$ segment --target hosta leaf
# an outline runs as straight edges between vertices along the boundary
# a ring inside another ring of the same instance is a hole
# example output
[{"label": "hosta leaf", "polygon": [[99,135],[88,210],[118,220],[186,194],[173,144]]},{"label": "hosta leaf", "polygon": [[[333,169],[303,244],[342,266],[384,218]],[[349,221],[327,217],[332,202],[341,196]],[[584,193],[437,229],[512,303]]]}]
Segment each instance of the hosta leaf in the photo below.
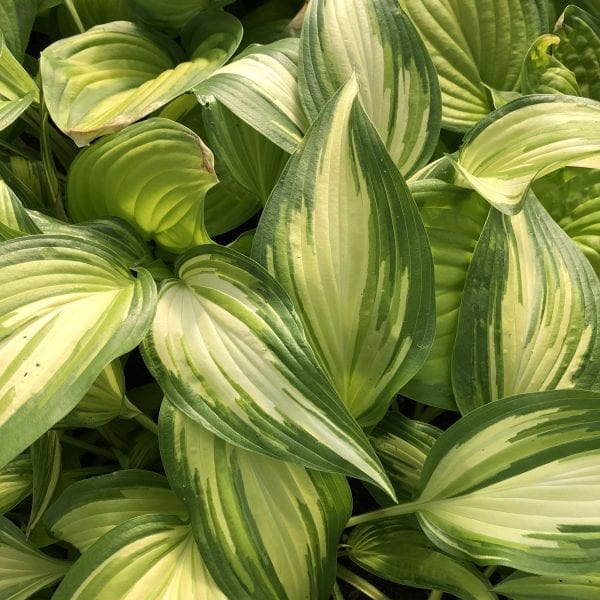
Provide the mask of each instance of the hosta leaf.
[{"label": "hosta leaf", "polygon": [[70,214],[77,222],[109,215],[119,217],[127,221],[147,240],[151,239],[170,252],[179,253],[188,248],[210,241],[205,229],[203,200],[206,193],[218,181],[214,172],[212,153],[199,137],[186,127],[171,120],[156,118],[134,124],[118,133],[106,137],[80,153],[69,170],[67,182],[67,203]]},{"label": "hosta leaf", "polygon": [[169,487],[165,477],[149,471],[133,470],[121,470],[107,475],[103,475],[76,482],[69,486],[50,507],[44,517],[44,522],[49,530],[56,538],[67,541],[83,552],[110,530],[134,517],[145,515],[170,515],[185,519],[187,514],[186,509]]},{"label": "hosta leaf", "polygon": [[279,0],[266,0],[244,16],[241,20],[244,28],[244,34],[242,46],[253,43],[266,44],[280,39],[290,34],[289,26],[291,22],[303,5],[303,0],[293,0],[289,2],[282,2]]},{"label": "hosta leaf", "polygon": [[600,276],[600,171],[596,170],[572,168],[568,167],[541,179],[534,183],[534,190],[540,201],[553,218],[577,245],[589,260],[598,276]]},{"label": "hosta leaf", "polygon": [[206,95],[214,96],[237,116],[285,151],[291,153],[295,150],[309,125],[301,106],[297,83],[298,39],[284,39],[264,46],[251,46],[234,61],[219,70],[195,90],[201,103]]},{"label": "hosta leaf", "polygon": [[431,452],[423,469],[420,518],[429,536],[440,546],[455,552],[465,553],[482,564],[505,564],[518,569],[539,574],[592,574],[597,571],[600,558],[600,515],[597,509],[600,498],[600,395],[577,390],[567,391],[562,390],[529,394],[502,400],[480,408],[463,418],[441,435]]},{"label": "hosta leaf", "polygon": [[496,600],[496,595],[492,592],[489,582],[471,565],[451,557],[437,550],[424,534],[397,519],[389,519],[358,527],[353,530],[347,541],[349,557],[358,565],[381,578],[414,587],[439,590],[453,595],[464,600]]},{"label": "hosta leaf", "polygon": [[228,170],[239,184],[258,198],[264,204],[277,181],[289,157],[287,153],[236,116],[221,103],[213,99],[204,104],[204,120],[210,146],[226,165]]},{"label": "hosta leaf", "polygon": [[110,217],[102,218],[77,224],[70,224],[47,216],[40,212],[29,210],[28,215],[38,229],[43,233],[53,235],[65,235],[102,246],[103,250],[114,253],[118,259],[125,262],[128,267],[143,266],[149,266],[155,260],[147,245],[130,224],[119,218]]},{"label": "hosta leaf", "polygon": [[456,167],[459,174],[456,183],[475,189],[497,209],[507,214],[515,214],[521,210],[525,201],[527,190],[534,179],[566,166],[577,166],[589,168],[600,168],[600,103],[588,99],[557,95],[533,95],[517,99],[494,112],[480,122],[469,132],[459,153]]},{"label": "hosta leaf", "polygon": [[30,448],[30,453],[33,471],[33,493],[31,513],[27,528],[28,534],[36,526],[46,510],[56,490],[61,471],[61,447],[58,433],[50,430],[35,441]]},{"label": "hosta leaf", "polygon": [[[370,434],[370,439],[394,487],[397,498],[401,501],[409,501],[419,492],[419,484],[422,468],[426,458],[434,443],[441,433],[439,429],[431,425],[410,419],[398,412],[389,412],[377,425]],[[389,505],[390,501],[381,494],[374,494],[381,505]]]},{"label": "hosta leaf", "polygon": [[356,81],[352,79],[325,108],[311,128],[298,152],[292,156],[266,207],[258,227],[252,255],[264,265],[289,293],[302,319],[312,345],[330,376],[340,397],[362,425],[374,424],[382,417],[395,393],[414,375],[424,361],[433,339],[435,316],[432,261],[426,234],[417,210],[404,181],[360,105]]},{"label": "hosta leaf", "polygon": [[[232,0],[103,0],[99,2],[95,0],[71,0],[83,25],[87,29],[95,25],[114,21],[127,20],[145,23],[153,27],[171,30],[178,30],[197,12],[219,7],[229,4]],[[63,6],[62,16],[66,16],[67,12]]]},{"label": "hosta leaf", "polygon": [[451,355],[455,340],[459,309],[468,268],[490,206],[474,192],[437,180],[425,180],[410,184],[410,189],[422,217],[432,249],[435,275],[436,313],[436,330],[434,343],[425,363],[419,371],[402,389],[401,393],[422,403],[452,409],[456,409],[451,378]]},{"label": "hosta leaf", "polygon": [[260,201],[256,196],[240,186],[233,178],[217,159],[215,167],[219,182],[206,193],[204,218],[206,230],[211,237],[231,231],[245,223],[259,211],[262,205]]},{"label": "hosta leaf", "polygon": [[34,100],[34,92],[29,92],[21,98],[14,100],[0,100],[0,131],[4,130],[15,121],[27,110]]},{"label": "hosta leaf", "polygon": [[499,90],[517,90],[523,57],[532,43],[547,27],[546,3],[541,0],[423,0],[419,2],[408,0],[400,0],[400,4],[406,11],[422,37],[437,70],[442,94],[442,121],[445,128],[460,131],[466,131],[492,110],[484,84]]},{"label": "hosta leaf", "polygon": [[561,41],[557,35],[547,34],[541,36],[533,43],[524,60],[521,76],[521,87],[524,94],[532,94],[536,93],[547,94],[555,93],[578,96],[582,95],[574,73],[548,52]]},{"label": "hosta leaf", "polygon": [[600,20],[577,6],[568,6],[557,23],[556,32],[561,41],[554,51],[555,58],[560,61],[567,67],[573,71],[583,95],[596,100],[600,100]]},{"label": "hosta leaf", "polygon": [[38,0],[3,0],[0,6],[0,30],[4,37],[7,46],[15,58],[21,62],[23,59],[29,38],[38,9]]},{"label": "hosta leaf", "polygon": [[343,84],[354,74],[359,84],[359,96],[366,113],[375,126],[394,161],[404,175],[410,174],[425,164],[432,154],[437,142],[441,120],[441,100],[436,71],[425,47],[407,16],[399,9],[397,0],[380,0],[368,2],[364,0],[314,0],[309,6],[302,29],[299,80],[302,104],[312,121]]},{"label": "hosta leaf", "polygon": [[138,25],[122,21],[97,26],[81,34],[55,42],[42,52],[40,63],[45,99],[50,114],[56,125],[82,147],[99,136],[121,129],[128,124],[140,119],[195,86],[228,60],[241,40],[241,26],[234,16],[211,12],[204,23],[207,40],[191,60],[185,63],[180,49],[167,39]]},{"label": "hosta leaf", "polygon": [[[143,9],[146,13],[144,21],[155,27],[167,27],[173,29],[178,29],[185,24],[188,19],[198,12],[222,7],[231,3],[235,0],[133,0],[136,6]],[[202,17],[206,20],[209,18],[206,12],[203,12]]]},{"label": "hosta leaf", "polygon": [[215,246],[202,246],[181,256],[175,266],[179,279],[164,282],[161,288],[155,320],[141,347],[145,361],[170,401],[185,413],[230,443],[280,459],[327,471],[349,475],[370,481],[390,492],[389,484],[364,433],[338,399],[326,376],[318,366],[290,300],[274,279],[255,262],[232,250]]},{"label": "hosta leaf", "polygon": [[[255,195],[244,188],[234,179],[225,161],[221,159],[218,149],[213,146],[211,150],[215,151],[214,166],[218,181],[206,194],[204,198],[204,219],[206,230],[211,237],[220,235],[238,227],[247,221],[262,208],[261,202]],[[160,116],[177,121],[194,131],[200,138],[208,140],[208,136],[211,132],[205,129],[203,113],[204,109],[193,95],[184,95],[172,102],[160,112]],[[204,97],[203,102],[208,103],[211,99]],[[244,156],[243,161],[248,160],[248,156]],[[238,118],[236,126],[240,123]]]},{"label": "hosta leaf", "polygon": [[30,495],[32,491],[33,476],[31,459],[29,454],[24,454],[15,458],[0,470],[0,515],[9,511],[23,499]]},{"label": "hosta leaf", "polygon": [[[77,17],[84,29],[89,29],[94,26],[115,21],[127,21],[140,22],[146,14],[142,5],[137,4],[136,0],[103,0],[99,2],[95,0],[68,0],[76,12]],[[70,11],[63,0],[53,0],[58,6],[56,11],[59,28],[63,36],[75,34],[80,32]]]},{"label": "hosta leaf", "polygon": [[0,378],[0,426],[2,441],[0,449],[0,466],[4,466],[71,410],[84,395],[103,368],[111,360],[135,347],[147,328],[155,307],[155,284],[148,273],[140,269],[137,279],[98,246],[65,236],[31,236],[0,243],[0,363],[4,366]]},{"label": "hosta leaf", "polygon": [[166,402],[161,410],[160,425],[161,453],[170,482],[188,507],[195,537],[212,576],[228,597],[239,599],[297,599],[301,598],[328,599],[335,575],[336,551],[339,537],[351,513],[351,498],[348,485],[343,477],[322,473],[253,453],[231,445],[217,437]]},{"label": "hosta leaf", "polygon": [[600,589],[600,575],[592,576],[579,576],[535,575],[524,573],[515,573],[494,587],[495,591],[513,600],[597,600]]},{"label": "hosta leaf", "polygon": [[[39,91],[38,86],[20,63],[11,52],[7,46],[4,36],[0,33],[0,99],[18,101],[33,95],[32,101],[38,102],[39,98]],[[29,0],[24,0],[25,4]]]},{"label": "hosta leaf", "polygon": [[73,565],[52,600],[103,600],[107,598],[143,598],[149,600],[189,599],[194,600],[226,600],[208,573],[193,538],[190,526],[175,517],[162,515],[145,515],[130,519],[103,536]]},{"label": "hosta leaf", "polygon": [[126,418],[140,412],[125,397],[125,379],[120,359],[112,361],[105,367],[82,399],[73,410],[68,413],[57,425],[57,427],[73,428],[78,427],[92,428],[101,426],[120,416]]},{"label": "hosta leaf", "polygon": [[0,517],[0,597],[4,600],[25,600],[37,591],[52,585],[61,579],[71,566],[69,562],[52,558],[44,554],[27,541],[23,533],[13,524],[4,517]]},{"label": "hosta leaf", "polygon": [[491,211],[474,253],[468,273],[460,311],[452,367],[452,378],[456,400],[461,412],[465,413],[482,404],[504,397],[524,392],[551,389],[579,388],[600,390],[600,373],[597,367],[600,356],[599,318],[600,314],[600,282],[588,261],[539,203],[532,192],[522,212],[510,218],[495,210]]},{"label": "hosta leaf", "polygon": [[16,195],[6,183],[4,180],[0,180],[0,241],[3,241],[24,235],[31,234],[41,233],[41,231],[32,219]]}]

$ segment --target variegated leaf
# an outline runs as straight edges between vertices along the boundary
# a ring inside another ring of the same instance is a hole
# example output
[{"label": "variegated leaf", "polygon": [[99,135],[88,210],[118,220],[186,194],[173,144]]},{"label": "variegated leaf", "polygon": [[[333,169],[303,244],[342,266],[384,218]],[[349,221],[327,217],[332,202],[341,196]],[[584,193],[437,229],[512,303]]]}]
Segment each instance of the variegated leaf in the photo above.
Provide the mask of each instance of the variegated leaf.
[{"label": "variegated leaf", "polygon": [[154,313],[156,288],[150,274],[140,269],[136,278],[100,246],[65,236],[29,236],[0,243],[0,364],[4,365],[0,378],[0,466],[4,466],[71,410],[83,396],[108,362],[135,347],[145,332]]},{"label": "variegated leaf", "polygon": [[[39,102],[39,90],[38,86],[18,60],[13,55],[7,46],[2,32],[0,30],[0,99],[16,101],[21,100],[26,103],[23,99],[33,96],[28,102]],[[29,1],[25,0],[25,4]]]},{"label": "variegated leaf", "polygon": [[394,162],[405,176],[410,174],[428,162],[437,142],[441,120],[441,97],[436,71],[425,47],[410,21],[399,8],[397,0],[312,0],[302,25],[299,73],[300,98],[307,114],[313,122],[321,110],[343,84],[353,75],[357,78],[361,103],[385,144]]},{"label": "variegated leaf", "polygon": [[0,131],[4,130],[15,121],[27,110],[34,100],[34,92],[29,92],[21,98],[14,100],[0,100]]},{"label": "variegated leaf", "polygon": [[0,469],[0,516],[10,510],[22,500],[32,493],[33,474],[31,458],[29,454],[23,454],[10,461],[4,468]]},{"label": "variegated leaf", "polygon": [[340,535],[351,513],[351,494],[347,483],[342,476],[322,473],[260,455],[228,444],[166,402],[161,410],[160,425],[161,453],[170,482],[188,507],[195,537],[211,575],[229,598],[253,600],[294,600],[302,598],[327,600],[335,577],[336,549]]},{"label": "variegated leaf", "polygon": [[285,151],[292,154],[309,126],[300,102],[297,79],[298,47],[298,39],[284,39],[264,46],[251,46],[234,61],[220,69],[195,90],[200,101],[204,102],[203,97],[209,95],[214,96],[237,116]]},{"label": "variegated leaf", "polygon": [[34,222],[16,195],[4,180],[0,180],[0,241],[3,241],[24,235],[40,233],[42,232]]},{"label": "variegated leaf", "polygon": [[600,277],[600,170],[574,168],[568,167],[543,178],[535,182],[533,188],[541,203],[554,219],[576,244],[588,259],[596,273]]},{"label": "variegated leaf", "polygon": [[497,596],[491,590],[491,585],[474,566],[466,562],[458,560],[439,551],[421,531],[398,518],[379,521],[354,528],[347,541],[349,557],[358,565],[377,576],[394,582],[413,587],[440,590],[463,600],[496,600]]},{"label": "variegated leaf", "polygon": [[600,395],[581,391],[552,391],[508,399],[480,409],[464,418],[439,438],[423,470],[421,501],[428,504],[419,514],[430,536],[440,545],[466,553],[481,563],[506,564],[518,569],[541,574],[596,573],[600,558],[600,515],[597,509],[600,496]]},{"label": "variegated leaf", "polygon": [[588,261],[539,203],[531,192],[524,209],[518,215],[508,217],[495,210],[491,211],[475,250],[467,276],[461,306],[452,363],[452,378],[456,401],[461,411],[465,413],[482,404],[519,393],[542,390],[576,388],[600,390],[600,372],[597,366],[600,359],[600,282]]},{"label": "variegated leaf", "polygon": [[41,552],[27,540],[22,532],[11,522],[0,516],[0,597],[4,600],[25,600],[39,590],[52,586],[62,578],[68,570],[71,563],[51,557]]},{"label": "variegated leaf", "polygon": [[600,593],[600,574],[585,576],[536,575],[516,572],[494,587],[495,591],[512,600],[597,600]]},{"label": "variegated leaf", "polygon": [[418,372],[401,390],[402,394],[421,403],[456,410],[451,377],[451,356],[455,341],[459,309],[468,268],[478,239],[481,233],[490,206],[476,193],[442,181],[431,179],[411,183],[410,189],[426,228],[433,255],[435,278],[436,312],[436,330],[434,342],[426,361]]},{"label": "variegated leaf", "polygon": [[125,262],[128,267],[133,268],[141,266],[149,269],[155,260],[148,246],[131,225],[122,219],[113,217],[102,218],[77,224],[72,224],[49,217],[41,212],[29,210],[28,215],[38,229],[44,234],[57,235],[65,235],[100,245],[106,251],[114,253],[118,259]]},{"label": "variegated leaf", "polygon": [[309,131],[298,152],[292,156],[262,215],[255,238],[252,255],[265,266],[290,295],[302,319],[311,343],[344,403],[362,425],[374,424],[382,417],[395,394],[418,370],[424,361],[433,340],[435,315],[432,259],[427,237],[416,207],[403,179],[361,106],[356,82],[353,78],[324,109]]},{"label": "variegated leaf", "polygon": [[596,169],[600,167],[600,103],[588,99],[559,95],[533,95],[520,98],[495,111],[477,124],[465,138],[455,165],[458,173],[456,183],[476,190],[496,208],[506,214],[515,214],[521,210],[525,201],[527,191],[534,179],[566,166],[577,166]]},{"label": "variegated leaf", "polygon": [[56,490],[60,478],[62,451],[59,436],[57,432],[50,430],[33,443],[30,449],[30,453],[33,472],[32,491],[33,491],[32,506],[29,521],[27,525],[27,533],[30,533],[42,517],[48,506]]},{"label": "variegated leaf", "polygon": [[238,46],[242,34],[241,26],[235,17],[222,11],[208,14],[202,27],[206,42],[197,49],[190,61],[186,61],[180,48],[166,38],[139,25],[122,21],[96,26],[81,34],[60,40],[47,47],[42,53],[40,64],[45,99],[50,115],[57,126],[80,146],[88,144],[98,136],[116,131],[154,111],[183,93],[192,89],[228,60]]},{"label": "variegated leaf", "polygon": [[554,57],[574,72],[578,84],[581,90],[582,95],[600,101],[600,23],[597,5],[593,15],[577,6],[572,5],[567,7],[557,22],[556,33],[560,41],[554,52]]},{"label": "variegated leaf", "polygon": [[547,575],[594,575],[600,560],[600,514],[597,509],[600,499],[600,394],[579,390],[554,390],[510,397],[478,408],[461,419],[439,437],[428,456],[422,472],[420,496],[416,501],[353,517],[350,526],[415,511],[428,536],[442,549],[459,556],[468,557],[480,564],[501,564],[532,573]]},{"label": "variegated leaf", "polygon": [[70,214],[77,222],[107,216],[120,217],[128,222],[147,240],[151,239],[169,252],[180,253],[190,247],[211,242],[204,226],[204,197],[207,191],[218,182],[214,172],[212,152],[194,132],[182,125],[168,119],[154,118],[133,125],[115,134],[106,137],[80,153],[69,170],[67,182],[67,205]]},{"label": "variegated leaf", "polygon": [[521,88],[524,94],[561,94],[578,96],[582,95],[575,74],[555,57],[548,52],[562,41],[558,36],[550,34],[543,34],[532,45],[524,59],[521,75]]},{"label": "variegated leaf", "polygon": [[104,600],[108,598],[142,598],[149,600],[189,599],[194,600],[227,600],[226,596],[219,590],[207,571],[194,540],[190,525],[182,522],[178,518],[159,514],[134,517],[108,532],[84,553],[69,571],[54,596],[52,600]]},{"label": "variegated leaf", "polygon": [[170,488],[165,477],[149,471],[135,470],[122,470],[106,475],[97,476],[73,483],[58,497],[45,514],[43,522],[55,538],[67,541],[83,552],[109,531],[132,518],[144,515],[172,515],[186,520],[187,512],[184,506]]},{"label": "variegated leaf", "polygon": [[277,458],[314,468],[353,476],[374,483],[390,493],[390,485],[365,435],[336,395],[329,380],[319,366],[288,296],[273,278],[255,262],[232,250],[215,246],[202,246],[181,256],[175,266],[179,279],[166,280],[161,287],[156,315],[152,327],[141,345],[145,361],[171,402],[187,415],[232,444]]},{"label": "variegated leaf", "polygon": [[[389,412],[377,425],[370,434],[370,439],[395,490],[397,498],[401,501],[408,501],[414,498],[418,492],[422,468],[426,458],[433,444],[442,431],[431,425],[410,419],[398,412]],[[390,499],[375,491],[375,496],[380,505],[387,506],[391,505]]]},{"label": "variegated leaf", "polygon": [[517,90],[523,57],[532,43],[547,27],[547,2],[540,0],[400,0],[400,5],[404,8],[423,39],[438,73],[442,95],[442,120],[444,128],[464,132],[485,116],[492,108],[484,85],[500,90]]}]

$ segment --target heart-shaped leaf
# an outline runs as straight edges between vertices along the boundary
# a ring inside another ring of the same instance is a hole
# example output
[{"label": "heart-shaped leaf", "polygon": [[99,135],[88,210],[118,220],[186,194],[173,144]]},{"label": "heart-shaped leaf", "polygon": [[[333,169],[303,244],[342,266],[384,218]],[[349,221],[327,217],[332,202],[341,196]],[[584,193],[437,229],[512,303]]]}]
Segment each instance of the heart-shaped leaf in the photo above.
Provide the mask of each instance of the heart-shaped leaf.
[{"label": "heart-shaped leaf", "polygon": [[96,26],[81,34],[55,42],[42,52],[40,64],[45,99],[50,114],[56,125],[80,146],[88,144],[97,137],[121,129],[128,124],[140,119],[193,88],[228,60],[238,46],[242,34],[240,22],[227,12],[208,13],[203,26],[204,42],[195,53],[192,59],[186,62],[180,48],[168,39],[140,25],[122,21]]},{"label": "heart-shaped leaf", "polygon": [[147,365],[160,384],[169,400],[187,415],[230,443],[277,458],[309,467],[356,477],[372,482],[390,492],[389,483],[366,436],[336,395],[329,380],[319,366],[305,336],[302,326],[287,294],[267,272],[252,260],[230,249],[214,246],[201,246],[181,256],[174,267],[179,278],[165,281],[161,287],[156,315],[152,326],[141,347]]},{"label": "heart-shaped leaf", "polygon": [[29,236],[0,243],[0,364],[4,365],[0,378],[0,427],[2,442],[0,449],[0,466],[4,466],[71,410],[84,395],[107,363],[135,347],[145,332],[154,313],[156,288],[150,274],[140,269],[137,280],[110,254],[93,244],[64,236]]},{"label": "heart-shaped leaf", "polygon": [[214,170],[212,153],[197,135],[186,127],[168,119],[154,118],[132,125],[117,133],[106,137],[80,153],[69,170],[67,182],[67,204],[69,212],[77,222],[109,216],[119,217],[127,221],[147,240],[151,239],[170,252],[179,253],[188,248],[211,241],[204,227],[204,197],[209,189],[218,182]]}]

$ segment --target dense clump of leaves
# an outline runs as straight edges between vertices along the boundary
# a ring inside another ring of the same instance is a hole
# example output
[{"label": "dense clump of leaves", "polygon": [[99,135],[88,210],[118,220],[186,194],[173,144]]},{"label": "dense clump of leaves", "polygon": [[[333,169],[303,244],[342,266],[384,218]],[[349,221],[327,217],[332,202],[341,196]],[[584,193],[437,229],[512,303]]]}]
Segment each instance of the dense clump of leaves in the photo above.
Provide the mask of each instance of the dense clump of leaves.
[{"label": "dense clump of leaves", "polygon": [[261,599],[426,598],[446,594],[466,600],[595,599],[600,590],[600,2],[544,0],[261,0],[1,0],[0,22],[0,599]]}]

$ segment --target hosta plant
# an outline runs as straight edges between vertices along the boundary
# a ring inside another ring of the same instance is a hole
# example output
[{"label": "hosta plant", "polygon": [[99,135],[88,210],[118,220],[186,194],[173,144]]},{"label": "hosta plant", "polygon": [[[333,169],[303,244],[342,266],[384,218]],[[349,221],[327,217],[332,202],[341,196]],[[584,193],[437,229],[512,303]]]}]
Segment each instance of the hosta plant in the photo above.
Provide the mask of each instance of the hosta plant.
[{"label": "hosta plant", "polygon": [[108,600],[334,600],[456,597],[465,600],[598,599],[600,589],[600,3],[594,0],[323,0],[0,0],[0,599]]}]

